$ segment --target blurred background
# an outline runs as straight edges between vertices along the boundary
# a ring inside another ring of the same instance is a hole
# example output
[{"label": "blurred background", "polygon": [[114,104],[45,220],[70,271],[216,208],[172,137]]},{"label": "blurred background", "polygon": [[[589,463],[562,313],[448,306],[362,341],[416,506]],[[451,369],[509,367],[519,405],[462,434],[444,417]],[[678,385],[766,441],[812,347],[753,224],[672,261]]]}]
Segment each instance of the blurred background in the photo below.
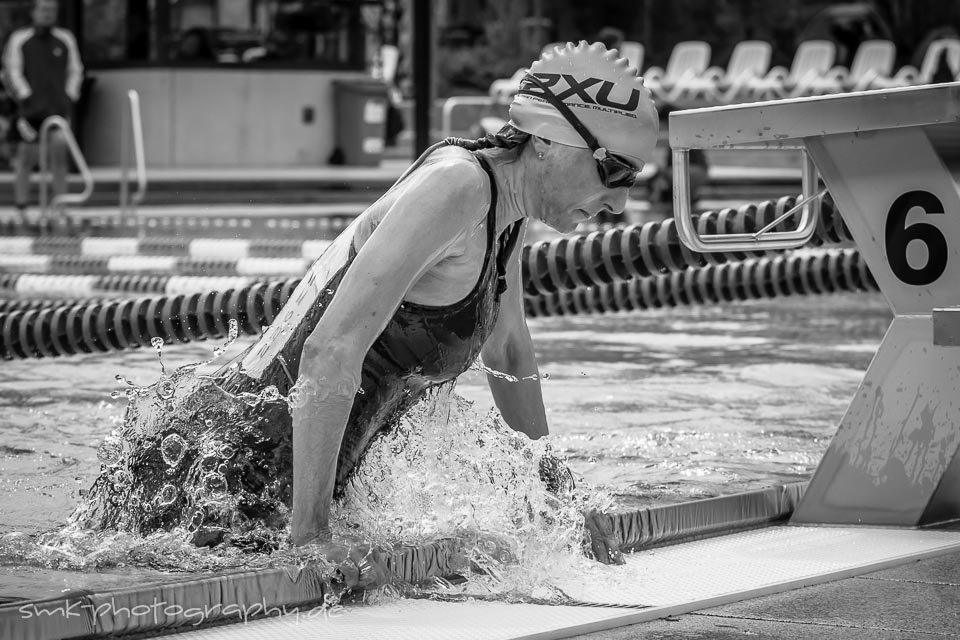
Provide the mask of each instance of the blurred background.
[{"label": "blurred background", "polygon": [[[955,35],[960,21],[960,3],[929,0],[880,0],[873,2],[722,0],[553,0],[71,0],[59,0],[59,24],[75,33],[85,68],[84,91],[74,119],[74,131],[90,166],[118,165],[122,93],[134,87],[142,97],[146,160],[151,168],[222,166],[271,167],[341,164],[374,165],[387,158],[411,159],[416,147],[416,99],[429,95],[429,132],[422,132],[421,145],[446,133],[468,134],[482,116],[503,114],[502,104],[456,106],[446,132],[442,120],[443,101],[452,96],[489,96],[492,84],[529,64],[547,43],[608,38],[642,45],[641,71],[666,67],[677,43],[700,40],[710,46],[709,65],[725,69],[738,42],[756,39],[770,44],[769,66],[790,67],[802,41],[827,39],[836,45],[835,65],[850,67],[860,43],[872,39],[890,40],[896,49],[893,72],[905,66],[921,67],[927,45],[936,38]],[[0,0],[0,30],[5,40],[14,29],[29,24],[33,0]],[[356,108],[369,95],[383,101],[367,108],[366,116],[376,124],[371,135]],[[415,42],[429,57],[415,74]],[[415,4],[426,15],[415,18]],[[5,116],[15,108],[7,99]]]}]

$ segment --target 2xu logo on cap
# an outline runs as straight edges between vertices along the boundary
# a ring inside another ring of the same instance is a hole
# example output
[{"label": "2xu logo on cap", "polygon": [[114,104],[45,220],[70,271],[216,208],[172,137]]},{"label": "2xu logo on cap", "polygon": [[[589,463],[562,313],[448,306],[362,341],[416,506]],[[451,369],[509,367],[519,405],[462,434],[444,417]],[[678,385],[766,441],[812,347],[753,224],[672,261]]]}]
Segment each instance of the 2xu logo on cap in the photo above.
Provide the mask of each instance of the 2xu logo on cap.
[{"label": "2xu logo on cap", "polygon": [[[629,97],[624,103],[611,99],[610,95],[617,83],[592,77],[588,77],[581,81],[569,74],[546,73],[538,73],[533,74],[543,82],[546,87],[552,91],[559,100],[564,101],[571,96],[576,95],[586,104],[593,104],[631,112],[637,108],[641,95],[637,88],[632,89]],[[540,88],[528,80],[524,80],[518,93],[540,97],[546,95]],[[554,87],[559,85],[561,80],[565,82],[567,89],[557,92]],[[596,95],[591,95],[589,91],[593,91]]]}]

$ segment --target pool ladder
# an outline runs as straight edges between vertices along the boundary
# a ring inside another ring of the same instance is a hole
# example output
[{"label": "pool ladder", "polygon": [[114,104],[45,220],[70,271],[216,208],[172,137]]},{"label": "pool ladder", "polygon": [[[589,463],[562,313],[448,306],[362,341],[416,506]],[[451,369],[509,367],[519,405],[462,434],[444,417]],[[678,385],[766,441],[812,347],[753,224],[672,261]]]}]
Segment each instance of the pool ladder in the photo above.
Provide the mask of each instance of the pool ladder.
[{"label": "pool ladder", "polygon": [[[39,161],[40,173],[39,198],[42,219],[46,220],[52,208],[70,204],[79,204],[85,202],[93,192],[94,184],[93,177],[73,134],[68,121],[63,116],[50,116],[43,121],[39,134]],[[84,189],[79,193],[65,193],[57,195],[51,202],[48,191],[52,176],[49,164],[49,149],[51,130],[60,129],[71,155],[79,170],[84,183]]]},{"label": "pool ladder", "polygon": [[[70,127],[69,122],[61,116],[51,116],[44,120],[39,133],[40,191],[40,205],[42,217],[46,219],[51,209],[68,204],[80,204],[88,200],[94,190],[94,179]],[[127,97],[129,108],[124,110],[124,123],[121,129],[120,206],[121,215],[135,215],[136,206],[143,202],[147,189],[147,181],[139,93],[135,90],[128,90]],[[60,194],[51,201],[48,191],[52,177],[49,165],[49,146],[51,133],[55,128],[61,131],[71,155],[81,175],[84,185],[82,192]],[[137,191],[131,195],[129,187],[130,141],[131,132],[137,187]]]}]

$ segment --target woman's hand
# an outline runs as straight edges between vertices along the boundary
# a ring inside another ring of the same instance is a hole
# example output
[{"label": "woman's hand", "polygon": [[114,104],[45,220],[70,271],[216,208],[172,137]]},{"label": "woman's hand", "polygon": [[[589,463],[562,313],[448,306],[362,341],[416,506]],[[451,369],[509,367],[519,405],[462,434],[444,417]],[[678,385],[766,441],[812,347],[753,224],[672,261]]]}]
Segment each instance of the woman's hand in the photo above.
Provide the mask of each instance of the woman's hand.
[{"label": "woman's hand", "polygon": [[298,546],[313,545],[316,553],[323,555],[327,561],[336,567],[332,582],[333,586],[341,593],[354,589],[376,588],[392,581],[392,573],[380,551],[367,544],[356,544],[349,546],[333,540],[327,531]]},{"label": "woman's hand", "polygon": [[611,517],[592,509],[584,513],[586,533],[595,559],[604,564],[612,564],[621,565],[625,563],[620,547],[620,542],[614,529]]}]

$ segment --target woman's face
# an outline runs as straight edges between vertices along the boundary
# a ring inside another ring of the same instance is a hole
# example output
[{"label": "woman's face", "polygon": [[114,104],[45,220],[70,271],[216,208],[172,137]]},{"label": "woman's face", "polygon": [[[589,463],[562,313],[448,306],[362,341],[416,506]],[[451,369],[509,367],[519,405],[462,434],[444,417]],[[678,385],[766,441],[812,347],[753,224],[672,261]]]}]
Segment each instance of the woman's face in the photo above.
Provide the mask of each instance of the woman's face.
[{"label": "woman's face", "polygon": [[533,216],[557,231],[571,232],[581,223],[593,218],[603,211],[619,214],[624,210],[630,187],[609,188],[602,184],[595,159],[589,149],[573,147],[555,142],[545,144],[538,140],[537,151],[543,153],[542,161],[534,154],[533,162],[542,164],[538,196],[539,206],[534,207]]}]

